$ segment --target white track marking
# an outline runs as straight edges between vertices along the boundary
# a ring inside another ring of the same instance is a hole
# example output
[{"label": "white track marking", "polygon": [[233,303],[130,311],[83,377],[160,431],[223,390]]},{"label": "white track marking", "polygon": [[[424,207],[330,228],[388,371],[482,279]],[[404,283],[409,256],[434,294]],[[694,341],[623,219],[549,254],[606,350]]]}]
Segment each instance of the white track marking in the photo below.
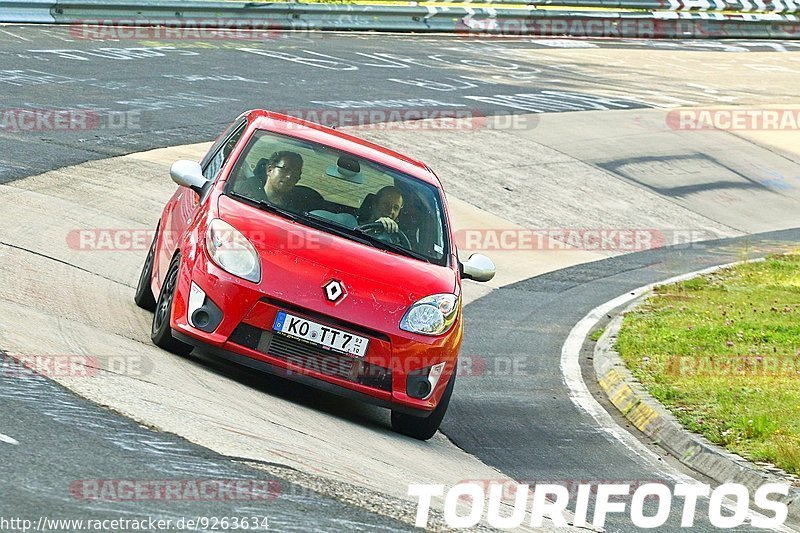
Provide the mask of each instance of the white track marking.
[{"label": "white track marking", "polygon": [[[650,462],[655,461],[657,465],[666,476],[678,483],[697,484],[697,480],[662,463],[658,464],[660,458],[630,433],[619,426],[611,416],[590,393],[582,376],[579,360],[580,352],[586,338],[593,327],[606,315],[616,308],[634,300],[645,294],[656,286],[678,282],[733,266],[742,262],[734,262],[681,275],[640,287],[603,304],[595,308],[576,324],[570,332],[562,348],[561,369],[564,381],[569,390],[570,398],[577,407],[591,415],[601,429],[618,440],[635,455]],[[782,526],[773,530],[787,533],[791,533],[795,530]],[[758,514],[751,510],[747,515],[751,518]],[[761,261],[764,259],[755,259],[747,262]]]},{"label": "white track marking", "polygon": [[60,35],[58,31],[54,32],[53,32],[46,30],[41,30],[43,31],[49,35],[58,39],[65,42],[74,42],[74,40],[72,39],[67,38]]},{"label": "white track marking", "polygon": [[[629,433],[621,428],[591,394],[583,380],[579,360],[580,352],[586,337],[590,331],[603,317],[614,309],[639,297],[656,286],[685,280],[695,276],[712,272],[732,265],[723,265],[671,278],[667,280],[640,287],[603,304],[595,308],[574,326],[563,345],[561,359],[561,369],[564,380],[569,390],[570,398],[577,407],[586,412],[606,431],[613,436],[639,457],[658,460],[658,456]],[[673,478],[677,481],[686,482],[689,478],[680,474]]]},{"label": "white track marking", "polygon": [[30,42],[30,39],[28,39],[10,32],[5,30],[0,30],[0,33],[3,33],[26,42]]},{"label": "white track marking", "polygon": [[11,437],[8,436],[1,433],[0,434],[0,442],[7,443],[13,445],[19,445],[19,442]]}]

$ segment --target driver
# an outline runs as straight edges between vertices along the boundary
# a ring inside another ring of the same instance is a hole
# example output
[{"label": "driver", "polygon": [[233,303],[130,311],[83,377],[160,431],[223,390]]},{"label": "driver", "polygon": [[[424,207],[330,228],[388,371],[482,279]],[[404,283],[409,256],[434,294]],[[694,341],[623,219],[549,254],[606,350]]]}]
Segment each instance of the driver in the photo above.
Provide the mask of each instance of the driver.
[{"label": "driver", "polygon": [[362,223],[375,222],[382,224],[386,233],[397,233],[399,230],[397,219],[403,206],[404,201],[401,190],[397,187],[393,186],[386,186],[378,191],[369,214]]}]

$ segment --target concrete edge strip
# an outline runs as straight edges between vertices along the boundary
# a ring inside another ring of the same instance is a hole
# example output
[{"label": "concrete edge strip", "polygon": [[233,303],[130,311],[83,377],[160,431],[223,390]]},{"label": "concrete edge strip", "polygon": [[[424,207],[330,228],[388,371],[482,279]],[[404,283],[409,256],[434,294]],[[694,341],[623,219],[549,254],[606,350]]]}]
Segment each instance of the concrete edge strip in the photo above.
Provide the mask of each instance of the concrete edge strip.
[{"label": "concrete edge strip", "polygon": [[[684,281],[697,276],[711,273],[743,262],[735,262],[711,267],[640,287],[598,306],[592,310],[572,328],[562,348],[561,365],[562,376],[570,394],[570,398],[578,408],[588,413],[597,423],[599,427],[618,440],[635,454],[658,461],[660,459],[633,435],[619,425],[596,399],[591,394],[583,379],[580,367],[580,353],[589,333],[601,319],[618,308],[640,298],[650,292],[656,286]],[[785,501],[790,504],[789,519],[792,523],[800,519],[800,491],[792,491]],[[682,462],[691,468],[717,481],[714,475],[698,469],[706,466],[699,459],[690,465],[681,454],[673,454]],[[649,411],[628,409],[628,413],[639,423],[648,421]],[[698,482],[693,478],[676,471],[671,477],[676,482],[693,484]],[[674,437],[676,442],[681,438],[688,438],[688,432],[680,428]],[[773,530],[788,533],[797,532],[795,528],[785,525]],[[721,450],[719,461],[730,461],[731,453]],[[598,378],[609,384],[614,378],[601,376],[598,372]],[[766,478],[758,477],[758,484],[763,483]],[[767,478],[771,481],[785,482],[776,478]],[[735,465],[733,469],[738,470],[740,465]],[[757,514],[751,510],[749,516]],[[715,472],[712,467],[708,472]],[[747,484],[737,479],[736,482]],[[750,261],[759,261],[764,259],[756,259]]]}]

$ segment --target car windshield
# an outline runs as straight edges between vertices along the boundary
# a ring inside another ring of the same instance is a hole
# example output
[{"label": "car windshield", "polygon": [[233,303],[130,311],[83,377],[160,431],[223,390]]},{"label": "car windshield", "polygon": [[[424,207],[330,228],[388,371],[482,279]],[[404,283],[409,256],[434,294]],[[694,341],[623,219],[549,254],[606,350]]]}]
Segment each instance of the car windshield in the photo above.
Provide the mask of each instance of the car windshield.
[{"label": "car windshield", "polygon": [[300,222],[374,246],[440,265],[447,264],[449,245],[439,189],[422,181],[387,167],[326,146],[266,131],[260,130],[255,133],[237,161],[224,191],[234,198],[285,214]]}]

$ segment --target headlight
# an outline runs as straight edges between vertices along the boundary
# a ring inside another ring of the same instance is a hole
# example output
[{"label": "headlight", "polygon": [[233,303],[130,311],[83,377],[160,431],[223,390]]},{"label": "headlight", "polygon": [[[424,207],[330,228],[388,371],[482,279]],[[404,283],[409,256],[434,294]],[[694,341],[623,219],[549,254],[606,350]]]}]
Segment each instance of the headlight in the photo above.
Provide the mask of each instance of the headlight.
[{"label": "headlight", "polygon": [[400,329],[414,333],[429,335],[439,335],[444,333],[453,325],[458,309],[459,298],[453,294],[438,294],[423,298],[411,306],[402,319],[400,325]]},{"label": "headlight", "polygon": [[230,274],[256,283],[260,282],[261,277],[260,260],[258,254],[253,246],[242,233],[226,222],[220,219],[213,219],[209,225],[206,237],[206,248],[210,257],[215,264]]}]

